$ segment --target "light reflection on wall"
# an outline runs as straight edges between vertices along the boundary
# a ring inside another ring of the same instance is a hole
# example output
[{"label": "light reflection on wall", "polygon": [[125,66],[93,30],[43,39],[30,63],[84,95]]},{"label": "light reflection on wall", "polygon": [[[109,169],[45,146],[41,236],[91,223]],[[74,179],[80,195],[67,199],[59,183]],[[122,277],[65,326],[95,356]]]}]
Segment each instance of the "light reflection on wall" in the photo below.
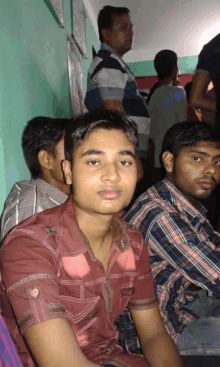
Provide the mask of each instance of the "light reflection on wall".
[{"label": "light reflection on wall", "polygon": [[[198,48],[198,52],[200,52],[204,45],[210,41],[213,38],[220,32],[220,19],[219,21],[213,24],[214,23],[210,22],[208,23],[206,28],[202,33],[198,40],[197,46]],[[210,23],[210,27],[209,25]],[[201,33],[201,30],[200,31]]]}]

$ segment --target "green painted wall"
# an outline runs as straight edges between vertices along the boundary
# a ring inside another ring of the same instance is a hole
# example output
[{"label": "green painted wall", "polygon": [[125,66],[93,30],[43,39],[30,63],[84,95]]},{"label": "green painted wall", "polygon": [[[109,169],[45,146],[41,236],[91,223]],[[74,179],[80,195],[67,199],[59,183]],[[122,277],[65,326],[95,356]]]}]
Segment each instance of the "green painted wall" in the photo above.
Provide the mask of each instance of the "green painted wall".
[{"label": "green painted wall", "polygon": [[[155,68],[154,70],[153,60],[148,60],[150,61],[143,61],[131,63],[128,63],[128,65],[132,73],[133,73],[135,77],[146,76],[151,76],[156,75]],[[190,73],[194,73],[198,60],[198,56],[190,56],[188,57],[180,57],[179,60],[180,69],[182,74]]]},{"label": "green painted wall", "polygon": [[[29,174],[23,159],[21,148],[21,133],[27,121],[36,116],[43,115],[53,117],[69,117],[71,112],[66,52],[66,35],[65,30],[60,28],[43,0],[1,0],[0,23],[0,42],[1,46],[0,67],[0,101],[1,105],[0,122],[0,166],[1,170],[0,199],[0,209],[1,211],[6,196],[16,181],[30,178]],[[71,27],[70,15],[71,5],[71,0],[64,0],[64,23],[67,28]]]}]

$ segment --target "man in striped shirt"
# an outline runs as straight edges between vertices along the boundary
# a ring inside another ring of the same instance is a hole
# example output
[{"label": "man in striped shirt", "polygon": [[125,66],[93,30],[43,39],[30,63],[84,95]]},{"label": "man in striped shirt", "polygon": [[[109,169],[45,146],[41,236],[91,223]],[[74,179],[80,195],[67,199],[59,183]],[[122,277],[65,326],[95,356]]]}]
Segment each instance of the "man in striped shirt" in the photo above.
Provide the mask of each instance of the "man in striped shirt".
[{"label": "man in striped shirt", "polygon": [[124,7],[119,7],[105,6],[99,13],[98,20],[99,36],[101,43],[101,47],[98,53],[94,59],[88,71],[86,102],[88,110],[104,108],[102,109],[115,110],[128,114],[137,123],[139,138],[139,149],[138,154],[140,158],[146,158],[150,126],[150,120],[147,106],[145,102],[138,91],[136,82],[133,75],[125,63],[122,58],[124,54],[128,52],[132,47],[133,37],[133,25],[130,18],[130,12],[128,8]]},{"label": "man in striped shirt", "polygon": [[167,330],[176,341],[176,343],[182,354],[220,354],[220,246],[220,234],[214,231],[206,216],[206,211],[200,201],[207,198],[220,181],[220,135],[208,124],[204,122],[183,122],[172,126],[165,135],[160,158],[166,172],[166,178],[158,182],[138,198],[126,216],[125,219],[139,228],[144,236],[145,242],[149,247],[152,272],[155,279],[161,314]]},{"label": "man in striped shirt", "polygon": [[65,202],[70,194],[70,187],[64,182],[64,178],[62,170],[61,163],[64,158],[64,135],[66,126],[70,119],[64,118],[59,118],[55,119],[46,117],[35,117],[27,123],[22,136],[22,146],[25,160],[32,177],[32,179],[18,182],[14,185],[5,202],[1,220],[1,232],[0,239],[3,240],[6,235],[13,227],[31,216],[44,210],[52,208]]}]

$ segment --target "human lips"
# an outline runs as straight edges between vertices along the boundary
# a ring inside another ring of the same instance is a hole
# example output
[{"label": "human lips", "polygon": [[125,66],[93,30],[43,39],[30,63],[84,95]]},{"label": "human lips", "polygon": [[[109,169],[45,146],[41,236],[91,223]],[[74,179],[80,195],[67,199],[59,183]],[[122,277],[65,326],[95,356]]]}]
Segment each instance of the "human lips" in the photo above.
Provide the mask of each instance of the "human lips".
[{"label": "human lips", "polygon": [[108,189],[104,189],[98,192],[98,194],[102,197],[106,199],[112,200],[116,199],[121,195],[121,191],[119,189],[111,188],[106,188]]},{"label": "human lips", "polygon": [[204,180],[200,182],[201,187],[204,189],[210,189],[215,187],[216,185],[215,181],[213,180]]}]

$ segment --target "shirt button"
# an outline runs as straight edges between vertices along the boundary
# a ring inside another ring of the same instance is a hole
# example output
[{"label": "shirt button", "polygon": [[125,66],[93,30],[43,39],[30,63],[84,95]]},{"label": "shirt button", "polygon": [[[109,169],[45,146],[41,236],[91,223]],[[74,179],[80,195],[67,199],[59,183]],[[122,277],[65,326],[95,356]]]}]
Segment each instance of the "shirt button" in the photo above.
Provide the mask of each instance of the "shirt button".
[{"label": "shirt button", "polygon": [[37,298],[39,294],[39,290],[36,288],[34,289],[32,289],[30,293],[31,297],[36,298]]}]

